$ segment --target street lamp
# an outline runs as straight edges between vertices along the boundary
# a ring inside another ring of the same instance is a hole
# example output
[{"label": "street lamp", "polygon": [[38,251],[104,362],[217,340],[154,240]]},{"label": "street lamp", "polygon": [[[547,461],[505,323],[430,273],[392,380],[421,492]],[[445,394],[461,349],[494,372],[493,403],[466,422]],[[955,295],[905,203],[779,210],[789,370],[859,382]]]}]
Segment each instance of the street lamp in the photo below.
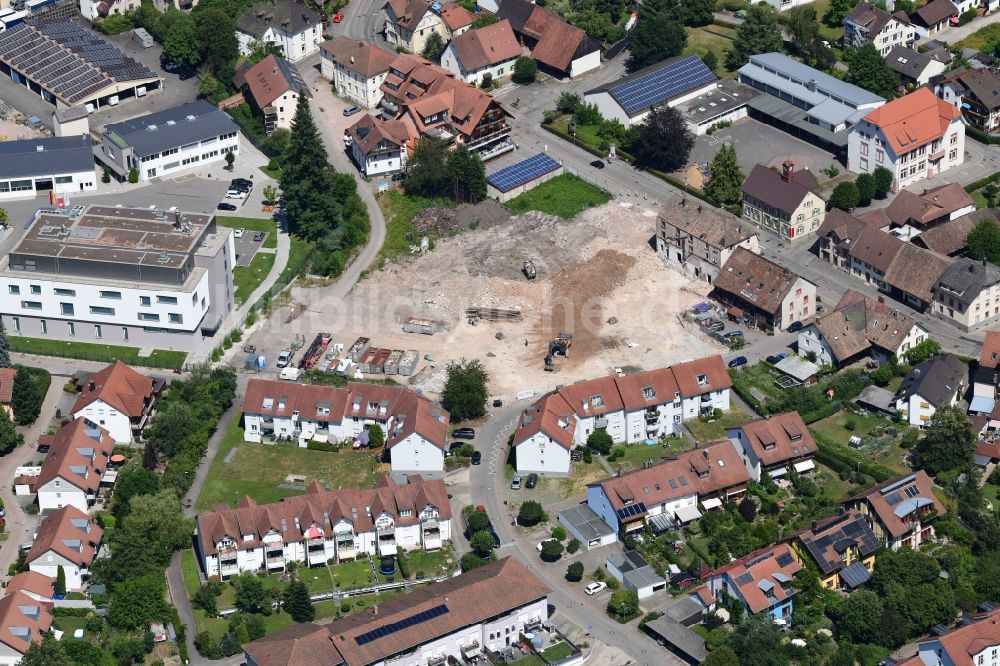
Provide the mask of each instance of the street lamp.
[{"label": "street lamp", "polygon": [[576,121],[571,121],[569,125],[569,131],[573,139],[575,148],[577,144],[576,141],[576,130],[577,128]]}]

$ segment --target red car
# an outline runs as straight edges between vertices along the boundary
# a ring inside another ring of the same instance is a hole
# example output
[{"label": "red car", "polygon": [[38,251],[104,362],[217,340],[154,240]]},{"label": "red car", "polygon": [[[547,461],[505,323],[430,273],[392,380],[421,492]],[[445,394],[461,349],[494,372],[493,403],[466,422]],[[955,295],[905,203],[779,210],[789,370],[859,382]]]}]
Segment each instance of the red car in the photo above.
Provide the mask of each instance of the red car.
[{"label": "red car", "polygon": [[333,15],[333,23],[338,24],[342,22],[344,17],[342,13],[338,12]]}]

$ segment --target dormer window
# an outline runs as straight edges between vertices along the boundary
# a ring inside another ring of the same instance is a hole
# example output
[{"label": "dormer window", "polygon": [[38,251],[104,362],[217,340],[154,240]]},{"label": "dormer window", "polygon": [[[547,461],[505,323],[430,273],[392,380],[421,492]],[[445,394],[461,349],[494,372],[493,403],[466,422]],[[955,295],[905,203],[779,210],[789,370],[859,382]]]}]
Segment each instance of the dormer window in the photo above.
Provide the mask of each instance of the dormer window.
[{"label": "dormer window", "polygon": [[603,407],[604,405],[603,397],[600,395],[596,395],[591,397],[590,401],[592,405],[596,408]]},{"label": "dormer window", "polygon": [[697,382],[699,386],[703,387],[708,386],[708,374],[699,374],[697,377]]},{"label": "dormer window", "polygon": [[790,436],[790,440],[794,442],[797,441],[801,440],[803,434],[799,433],[795,433]]},{"label": "dormer window", "polygon": [[652,387],[643,387],[642,390],[642,395],[645,400],[650,400],[656,397],[655,389]]},{"label": "dormer window", "polygon": [[379,403],[374,401],[370,401],[368,404],[368,409],[371,411],[377,411],[379,407]]},{"label": "dormer window", "polygon": [[400,516],[403,517],[408,517],[412,516],[413,513],[412,509],[401,509],[400,512]]}]

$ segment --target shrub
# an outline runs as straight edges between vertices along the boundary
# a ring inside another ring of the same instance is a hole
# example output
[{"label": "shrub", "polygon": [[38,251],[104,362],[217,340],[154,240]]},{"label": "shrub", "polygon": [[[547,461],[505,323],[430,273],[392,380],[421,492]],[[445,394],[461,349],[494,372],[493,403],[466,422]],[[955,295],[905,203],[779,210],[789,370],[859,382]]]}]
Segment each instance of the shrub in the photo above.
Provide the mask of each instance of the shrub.
[{"label": "shrub", "polygon": [[548,518],[543,508],[537,501],[529,500],[522,504],[519,510],[517,521],[520,524],[528,527],[533,526],[548,519]]},{"label": "shrub", "polygon": [[572,562],[567,568],[566,579],[571,582],[578,582],[582,580],[584,572],[584,565],[580,562]]},{"label": "shrub", "polygon": [[127,179],[130,184],[134,184],[138,183],[139,179],[139,173],[137,168],[133,167],[129,170]]},{"label": "shrub", "polygon": [[581,543],[579,539],[574,538],[569,541],[566,547],[567,553],[573,554],[577,552],[581,547]]},{"label": "shrub", "polygon": [[611,452],[613,444],[613,438],[603,429],[596,429],[587,437],[587,444],[589,448],[603,455],[607,455]]},{"label": "shrub", "polygon": [[529,84],[534,82],[536,78],[538,69],[536,61],[532,58],[528,56],[521,56],[515,61],[513,78],[515,82]]},{"label": "shrub", "polygon": [[562,555],[564,551],[563,545],[558,541],[554,539],[550,539],[542,543],[541,556],[542,561],[553,562],[559,559]]},{"label": "shrub", "polygon": [[556,526],[552,531],[552,537],[560,542],[565,541],[567,537],[567,533],[564,527],[560,526]]},{"label": "shrub", "polygon": [[328,442],[315,441],[311,440],[307,444],[307,449],[310,450],[330,452],[339,452],[339,448],[335,445]]}]

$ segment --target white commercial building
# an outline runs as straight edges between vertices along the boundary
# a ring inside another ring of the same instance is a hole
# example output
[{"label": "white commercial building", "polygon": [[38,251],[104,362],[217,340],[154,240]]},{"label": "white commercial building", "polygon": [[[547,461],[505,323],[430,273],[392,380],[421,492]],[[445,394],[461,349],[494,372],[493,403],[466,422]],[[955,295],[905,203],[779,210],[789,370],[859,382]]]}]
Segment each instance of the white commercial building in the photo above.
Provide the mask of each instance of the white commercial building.
[{"label": "white commercial building", "polygon": [[231,229],[217,226],[213,216],[145,209],[122,209],[92,206],[63,213],[39,211],[20,242],[0,261],[0,313],[9,335],[183,350],[192,350],[207,335],[214,335],[234,306],[232,270],[236,260]]},{"label": "white commercial building", "polygon": [[30,139],[0,142],[0,201],[34,197],[41,193],[49,191],[68,199],[75,193],[95,190],[97,181],[93,153],[93,145],[90,136],[62,137]]},{"label": "white commercial building", "polygon": [[308,5],[287,0],[274,0],[255,4],[236,19],[236,33],[241,54],[249,55],[254,42],[272,43],[281,53],[284,58],[292,62],[296,62],[316,52],[323,39],[323,19],[319,12]]}]

